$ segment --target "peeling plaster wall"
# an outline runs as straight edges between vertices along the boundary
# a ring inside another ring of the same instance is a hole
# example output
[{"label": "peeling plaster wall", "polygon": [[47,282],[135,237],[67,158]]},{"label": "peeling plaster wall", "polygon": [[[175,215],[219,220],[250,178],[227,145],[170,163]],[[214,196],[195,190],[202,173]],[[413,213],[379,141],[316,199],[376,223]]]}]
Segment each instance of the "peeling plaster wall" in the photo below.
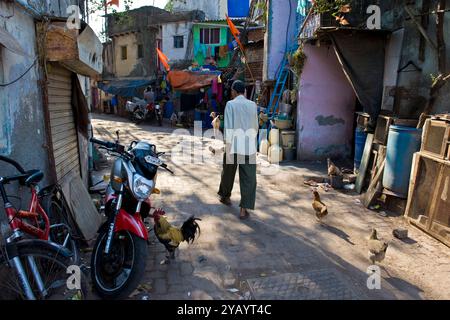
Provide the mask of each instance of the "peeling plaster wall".
[{"label": "peeling plaster wall", "polygon": [[[46,139],[41,90],[38,84],[40,77],[38,67],[34,66],[20,81],[5,87],[0,87],[0,154],[16,159],[25,169],[39,169],[49,173],[49,166],[46,146]],[[15,12],[10,19],[0,18],[0,25],[8,31],[20,44],[28,56],[24,57],[16,54],[0,46],[0,58],[3,72],[0,76],[0,82],[5,83],[15,80],[27,70],[33,62],[37,54],[36,49],[35,26],[33,18],[17,6],[13,9],[13,4],[6,4],[3,0],[0,4],[0,12],[5,15]],[[0,175],[11,175],[16,173],[15,168],[0,162]],[[28,190],[23,189],[22,204],[27,204]],[[6,188],[9,194],[15,194],[16,185],[12,184]],[[48,175],[40,185],[44,186],[49,183]],[[12,199],[14,205],[19,205],[16,200]],[[1,214],[0,220],[4,218]]]},{"label": "peeling plaster wall", "polygon": [[[115,77],[149,77],[154,76],[156,68],[156,33],[149,29],[147,32],[141,32],[131,33],[121,36],[115,36],[113,39],[114,61],[114,73]],[[121,46],[127,46],[127,59],[122,61],[121,52]],[[143,44],[143,57],[138,59],[138,45]]]},{"label": "peeling plaster wall", "polygon": [[[162,50],[168,57],[172,62],[183,60],[185,60],[189,41],[193,23],[184,21],[184,22],[167,23],[162,25]],[[183,36],[184,42],[183,48],[174,48],[174,36]]]},{"label": "peeling plaster wall", "polygon": [[299,160],[321,160],[330,157],[351,157],[352,149],[353,126],[356,97],[353,90],[343,72],[332,47],[323,46],[319,47],[305,45],[305,51],[307,59],[300,81],[297,123],[298,144],[297,149]]},{"label": "peeling plaster wall", "polygon": [[[266,46],[265,50],[264,75],[264,80],[276,80],[276,75],[286,51],[286,39],[288,43],[288,47],[293,41],[296,41],[296,11],[298,0],[280,1],[271,0],[269,1],[268,14],[268,23],[265,41]],[[289,4],[290,1],[292,8]]]}]

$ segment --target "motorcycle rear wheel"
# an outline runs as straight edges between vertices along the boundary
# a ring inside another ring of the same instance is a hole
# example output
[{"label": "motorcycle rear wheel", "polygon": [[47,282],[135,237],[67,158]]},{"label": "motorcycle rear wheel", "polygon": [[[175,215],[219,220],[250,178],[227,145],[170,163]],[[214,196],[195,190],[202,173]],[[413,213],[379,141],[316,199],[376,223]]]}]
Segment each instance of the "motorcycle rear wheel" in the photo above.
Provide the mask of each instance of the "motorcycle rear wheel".
[{"label": "motorcycle rear wheel", "polygon": [[106,228],[100,232],[94,247],[91,260],[91,275],[93,284],[95,289],[101,298],[106,299],[126,299],[136,288],[139,284],[145,271],[147,252],[147,245],[146,241],[127,231],[122,231],[115,233],[112,242],[109,255],[104,255],[104,248],[106,243],[108,232]]}]

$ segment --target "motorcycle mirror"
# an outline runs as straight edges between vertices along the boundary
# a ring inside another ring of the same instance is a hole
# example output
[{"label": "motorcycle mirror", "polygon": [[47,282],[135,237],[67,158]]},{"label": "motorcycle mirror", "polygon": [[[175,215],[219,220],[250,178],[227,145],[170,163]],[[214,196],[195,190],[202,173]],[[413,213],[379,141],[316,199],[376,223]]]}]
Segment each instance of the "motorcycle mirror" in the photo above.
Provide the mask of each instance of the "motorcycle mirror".
[{"label": "motorcycle mirror", "polygon": [[117,138],[116,143],[119,143],[120,139],[120,130],[117,130],[116,133]]}]

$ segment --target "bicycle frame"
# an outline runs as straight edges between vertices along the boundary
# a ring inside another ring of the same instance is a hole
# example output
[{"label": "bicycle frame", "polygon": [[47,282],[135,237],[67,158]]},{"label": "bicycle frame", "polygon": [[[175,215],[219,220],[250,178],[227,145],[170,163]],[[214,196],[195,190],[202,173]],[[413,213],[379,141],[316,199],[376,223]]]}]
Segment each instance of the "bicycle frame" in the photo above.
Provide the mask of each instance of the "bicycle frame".
[{"label": "bicycle frame", "polygon": [[[46,213],[40,204],[38,197],[37,192],[35,188],[31,187],[31,193],[32,195],[28,211],[17,210],[12,207],[12,205],[7,206],[8,202],[10,204],[7,198],[5,204],[5,209],[11,229],[14,232],[22,231],[28,234],[36,237],[42,240],[49,240],[50,223],[48,217]],[[26,222],[22,219],[33,219],[37,226],[39,216],[43,218],[45,224],[45,228],[41,229]]]}]

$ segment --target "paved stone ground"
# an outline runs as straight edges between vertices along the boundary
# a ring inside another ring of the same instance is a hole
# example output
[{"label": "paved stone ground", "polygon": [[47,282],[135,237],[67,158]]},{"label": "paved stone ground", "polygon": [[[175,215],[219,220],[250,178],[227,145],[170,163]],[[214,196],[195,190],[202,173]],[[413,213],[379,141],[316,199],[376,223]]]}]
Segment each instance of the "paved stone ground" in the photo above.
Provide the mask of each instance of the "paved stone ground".
[{"label": "paved stone ground", "polygon": [[[330,213],[325,225],[320,225],[316,220],[311,205],[311,190],[303,184],[304,176],[324,176],[326,172],[326,163],[303,163],[295,162],[282,164],[277,175],[267,175],[266,162],[261,158],[258,173],[257,207],[249,221],[243,222],[238,219],[239,209],[239,186],[237,177],[232,199],[233,207],[225,207],[218,202],[216,194],[220,180],[221,166],[217,163],[176,164],[171,161],[170,152],[183,139],[189,139],[189,131],[182,135],[172,135],[172,130],[167,124],[162,128],[145,125],[137,126],[122,118],[103,115],[93,115],[94,134],[98,138],[113,140],[115,130],[120,129],[123,143],[141,139],[157,144],[160,151],[168,151],[167,162],[175,172],[174,176],[161,171],[156,183],[162,194],[153,197],[154,205],[165,209],[172,224],[179,225],[192,214],[202,219],[201,224],[202,232],[200,238],[190,245],[183,243],[178,250],[176,261],[168,265],[159,263],[165,258],[164,247],[151,236],[153,242],[149,247],[149,255],[146,274],[142,282],[145,288],[131,299],[147,297],[152,300],[163,299],[450,299],[450,249],[422,232],[407,224],[402,217],[384,216],[366,209],[358,202],[359,196],[352,192],[322,191],[322,200],[328,205]],[[372,227],[376,228],[382,238],[390,241],[386,258],[381,265],[382,275],[381,290],[369,290],[366,285],[368,266],[366,240]],[[410,239],[402,241],[392,237],[392,229],[401,226],[409,228]],[[212,157],[207,148],[214,144],[213,140],[196,138],[191,140],[200,144],[205,156]]]}]

